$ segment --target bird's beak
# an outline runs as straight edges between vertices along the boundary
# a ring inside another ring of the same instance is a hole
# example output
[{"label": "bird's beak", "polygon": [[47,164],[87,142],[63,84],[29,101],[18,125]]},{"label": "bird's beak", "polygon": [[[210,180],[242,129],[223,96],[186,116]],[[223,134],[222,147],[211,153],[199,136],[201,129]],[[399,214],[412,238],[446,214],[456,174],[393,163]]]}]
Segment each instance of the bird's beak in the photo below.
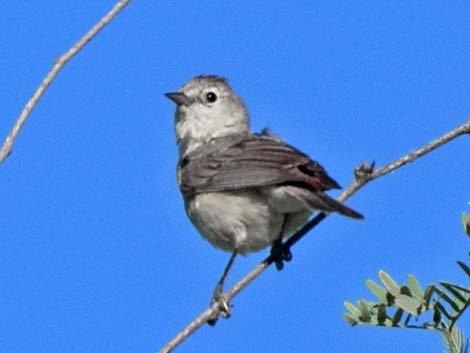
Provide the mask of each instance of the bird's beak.
[{"label": "bird's beak", "polygon": [[179,106],[181,105],[188,106],[192,103],[192,99],[187,96],[183,93],[179,92],[172,92],[168,93],[165,93],[165,96],[171,100]]}]

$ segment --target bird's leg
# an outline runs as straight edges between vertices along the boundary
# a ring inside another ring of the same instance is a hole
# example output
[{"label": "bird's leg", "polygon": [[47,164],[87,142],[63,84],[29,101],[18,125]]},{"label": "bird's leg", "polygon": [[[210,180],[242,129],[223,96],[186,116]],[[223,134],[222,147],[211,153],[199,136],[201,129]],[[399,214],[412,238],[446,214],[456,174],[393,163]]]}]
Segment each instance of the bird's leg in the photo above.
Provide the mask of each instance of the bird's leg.
[{"label": "bird's leg", "polygon": [[272,258],[277,270],[282,270],[284,266],[284,261],[289,262],[292,258],[292,254],[289,248],[284,248],[283,245],[282,239],[286,222],[286,216],[283,221],[283,222],[279,236],[272,244],[271,249],[271,258]]},{"label": "bird's leg", "polygon": [[[225,296],[223,292],[223,287],[226,279],[230,270],[233,265],[235,258],[238,253],[236,249],[232,254],[225,268],[221,277],[217,283],[211,300],[211,305],[217,303],[220,309],[220,313],[225,317],[230,317],[230,304]],[[218,316],[207,321],[209,325],[214,326],[216,323],[218,317]]]},{"label": "bird's leg", "polygon": [[233,265],[234,260],[237,254],[237,253],[236,249],[232,254],[225,268],[224,269],[223,273],[216,286],[214,292],[213,298],[214,298],[221,295],[223,291],[223,286],[226,279],[230,270]]}]

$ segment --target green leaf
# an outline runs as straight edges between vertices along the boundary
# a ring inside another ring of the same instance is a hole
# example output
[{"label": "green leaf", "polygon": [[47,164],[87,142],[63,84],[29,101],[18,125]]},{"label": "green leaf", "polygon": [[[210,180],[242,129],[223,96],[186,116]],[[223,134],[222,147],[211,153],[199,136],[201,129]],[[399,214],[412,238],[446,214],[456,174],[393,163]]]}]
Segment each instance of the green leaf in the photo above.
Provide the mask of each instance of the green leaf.
[{"label": "green leaf", "polygon": [[386,295],[386,304],[389,306],[394,306],[395,304],[395,296],[393,295],[389,292],[387,292]]},{"label": "green leaf", "polygon": [[466,215],[465,213],[462,213],[462,222],[464,227],[464,231],[469,237],[470,235],[470,215]]},{"label": "green leaf", "polygon": [[470,267],[468,267],[465,263],[461,261],[457,261],[457,263],[463,270],[467,275],[469,278],[470,276]]},{"label": "green leaf", "polygon": [[[459,305],[446,293],[440,289],[436,287],[435,290],[436,293],[438,293],[439,297],[445,301],[451,306],[454,311],[458,312],[460,309]],[[442,312],[446,314],[447,314],[447,311],[442,308]]]},{"label": "green leaf", "polygon": [[354,317],[358,318],[361,316],[361,312],[360,311],[355,305],[348,301],[345,301],[343,304],[346,308]]},{"label": "green leaf", "polygon": [[466,347],[467,343],[464,336],[463,332],[455,326],[451,329],[442,331],[443,336],[445,345],[445,351],[451,353],[461,353],[465,352]]},{"label": "green leaf", "polygon": [[467,300],[466,301],[465,295],[467,292],[466,288],[463,295],[462,293],[461,295],[461,289],[465,289],[458,286],[454,286],[453,284],[446,282],[443,281],[439,283],[446,289],[453,294],[455,298],[461,302],[462,304],[466,304]]},{"label": "green leaf", "polygon": [[404,321],[404,325],[407,326],[408,326],[410,320],[412,316],[411,314],[408,314],[405,320]]},{"label": "green leaf", "polygon": [[[434,305],[433,309],[436,310],[437,310],[442,314],[449,320],[453,320],[455,317],[455,316],[449,313],[446,308],[440,302],[436,302]],[[445,327],[447,326],[443,323],[441,324]]]},{"label": "green leaf", "polygon": [[421,301],[406,295],[401,294],[396,297],[396,305],[400,308],[409,313],[416,316],[417,315],[422,304]]},{"label": "green leaf", "polygon": [[462,295],[470,294],[470,289],[465,287],[463,287],[459,285],[454,284],[446,281],[442,281],[441,283],[446,283],[455,289],[460,291]]},{"label": "green leaf", "polygon": [[400,288],[400,293],[406,295],[410,297],[412,297],[412,293],[410,289],[407,285],[402,285]]},{"label": "green leaf", "polygon": [[343,314],[343,316],[344,320],[346,321],[353,326],[355,326],[359,323],[354,316],[348,313]]},{"label": "green leaf", "polygon": [[379,304],[377,307],[377,321],[379,325],[384,325],[387,319],[387,315],[386,308],[385,304]]},{"label": "green leaf", "polygon": [[432,285],[427,286],[424,293],[423,298],[426,307],[427,309],[430,305],[431,300],[436,288],[435,285],[431,284]]},{"label": "green leaf", "polygon": [[410,289],[412,294],[415,298],[419,298],[422,299],[424,294],[418,281],[414,275],[410,274],[408,276],[407,283],[408,281],[408,286]]},{"label": "green leaf", "polygon": [[441,316],[440,306],[436,305],[434,306],[433,321],[434,322],[436,326],[440,323],[441,323],[442,315]]},{"label": "green leaf", "polygon": [[386,291],[372,279],[369,279],[365,281],[366,285],[369,289],[380,301],[385,303],[387,302],[386,295]]},{"label": "green leaf", "polygon": [[397,326],[400,321],[402,316],[404,312],[403,309],[399,308],[398,308],[395,313],[391,320],[392,322],[392,326]]},{"label": "green leaf", "polygon": [[379,277],[382,281],[385,287],[390,293],[396,297],[396,296],[400,294],[400,286],[394,281],[390,275],[385,272],[386,271],[381,270],[380,272],[379,270]]},{"label": "green leaf", "polygon": [[361,313],[360,319],[365,322],[370,322],[371,320],[371,315],[370,310],[367,304],[364,300],[359,300],[358,302],[358,306]]}]

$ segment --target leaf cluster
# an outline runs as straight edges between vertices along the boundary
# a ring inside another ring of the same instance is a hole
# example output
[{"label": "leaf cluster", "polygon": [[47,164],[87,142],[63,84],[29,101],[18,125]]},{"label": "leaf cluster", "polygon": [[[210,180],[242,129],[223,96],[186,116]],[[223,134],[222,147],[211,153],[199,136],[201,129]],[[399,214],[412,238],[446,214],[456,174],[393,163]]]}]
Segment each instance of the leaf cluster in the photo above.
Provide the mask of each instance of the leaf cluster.
[{"label": "leaf cluster", "polygon": [[[416,328],[437,331],[442,334],[448,351],[454,353],[468,352],[468,342],[465,338],[463,332],[456,326],[456,322],[470,305],[470,287],[465,287],[445,281],[429,285],[423,290],[416,277],[410,274],[405,284],[398,284],[386,271],[380,271],[378,275],[381,283],[368,279],[365,286],[377,297],[379,301],[358,300],[356,304],[346,301],[344,304],[348,311],[344,315],[344,319],[353,326],[360,325],[366,325],[403,328]],[[458,265],[470,280],[470,267],[462,261],[457,261]]]}]

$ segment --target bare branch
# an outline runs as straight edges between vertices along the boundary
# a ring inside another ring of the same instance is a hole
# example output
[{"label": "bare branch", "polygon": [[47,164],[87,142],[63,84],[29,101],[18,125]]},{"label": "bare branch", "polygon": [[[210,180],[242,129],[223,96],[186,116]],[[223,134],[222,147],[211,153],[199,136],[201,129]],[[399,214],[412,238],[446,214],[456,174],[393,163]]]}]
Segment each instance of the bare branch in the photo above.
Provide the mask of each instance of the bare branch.
[{"label": "bare branch", "polygon": [[[439,147],[461,135],[466,134],[470,134],[470,121],[468,121],[449,132],[418,149],[409,153],[401,158],[382,167],[370,173],[363,173],[342,193],[338,199],[339,201],[343,202],[364,185],[370,181],[389,173],[407,164],[412,162]],[[363,165],[356,169],[356,175],[358,170],[368,166]]]},{"label": "bare branch", "polygon": [[[343,202],[351,196],[363,186],[369,182],[387,174],[427,154],[433,150],[447,143],[461,135],[470,134],[470,120],[435,140],[395,161],[373,171],[374,164],[370,165],[361,165],[355,170],[356,178],[344,191],[337,200]],[[209,320],[219,316],[221,313],[221,309],[217,304],[213,304],[185,328],[159,351],[159,353],[169,353],[187,338],[191,334]],[[266,269],[272,264],[273,260],[270,255],[240,280],[230,289],[223,294],[228,302],[246,287]],[[302,238],[308,232],[328,216],[324,213],[320,213],[311,220],[299,230],[283,244],[283,248],[289,248]]]},{"label": "bare branch", "polygon": [[65,53],[55,60],[53,67],[48,73],[32,96],[26,104],[10,132],[6,138],[0,151],[0,164],[10,155],[14,142],[33,109],[37,104],[39,100],[46,90],[69,60],[74,56],[90,41],[123,9],[129,4],[131,0],[121,0],[97,23],[77,42]]}]

